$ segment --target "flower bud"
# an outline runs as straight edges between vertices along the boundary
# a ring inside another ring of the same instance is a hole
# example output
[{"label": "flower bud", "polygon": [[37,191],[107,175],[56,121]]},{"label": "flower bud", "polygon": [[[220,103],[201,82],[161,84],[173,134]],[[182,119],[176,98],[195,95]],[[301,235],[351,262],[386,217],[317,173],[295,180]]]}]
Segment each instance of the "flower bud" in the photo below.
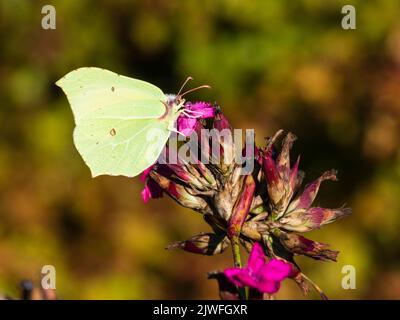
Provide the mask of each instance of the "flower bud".
[{"label": "flower bud", "polygon": [[185,241],[178,242],[174,242],[166,247],[167,250],[179,248],[189,252],[198,254],[207,255],[214,255],[222,253],[229,245],[230,241],[225,235],[209,233],[204,233],[195,236]]},{"label": "flower bud", "polygon": [[299,157],[291,169],[290,164],[290,150],[296,138],[292,133],[288,133],[284,140],[283,140],[281,152],[275,157],[273,147],[273,143],[282,132],[283,131],[278,131],[268,142],[267,148],[264,151],[263,161],[262,161],[267,183],[267,189],[270,200],[271,209],[273,218],[277,219],[283,215],[292,197],[298,186],[298,180],[299,172],[298,174]]},{"label": "flower bud", "polygon": [[282,231],[275,230],[275,234],[279,239],[283,246],[291,252],[296,254],[308,256],[316,260],[321,260],[325,261],[329,260],[336,261],[337,256],[339,252],[327,249],[329,245],[322,243],[316,242],[306,238],[300,235],[292,233],[286,233]]},{"label": "flower bud", "polygon": [[319,229],[323,225],[327,224],[351,214],[351,209],[349,208],[328,209],[324,208],[315,207],[313,208],[305,209],[301,209],[291,212],[287,214],[279,220],[279,222],[283,228],[290,231],[301,232],[307,232],[315,229]]},{"label": "flower bud", "polygon": [[202,162],[198,161],[197,163],[192,166],[200,173],[201,177],[205,179],[208,183],[209,187],[212,189],[216,189],[217,187],[217,182],[213,174],[212,173]]},{"label": "flower bud", "polygon": [[219,112],[215,115],[213,124],[214,128],[220,131],[227,129],[231,130],[232,129],[230,124],[227,119],[222,112]]},{"label": "flower bud", "polygon": [[247,175],[245,179],[240,197],[238,201],[230,218],[228,226],[228,234],[229,238],[235,237],[239,236],[242,226],[246,218],[251,206],[253,199],[255,188],[255,182],[252,175]]},{"label": "flower bud", "polygon": [[176,183],[160,174],[156,171],[152,171],[150,174],[151,178],[159,185],[162,190],[181,205],[188,208],[198,211],[202,213],[208,213],[211,211],[207,203],[204,199],[199,196],[195,196],[191,194],[187,191],[185,187],[180,184]]}]

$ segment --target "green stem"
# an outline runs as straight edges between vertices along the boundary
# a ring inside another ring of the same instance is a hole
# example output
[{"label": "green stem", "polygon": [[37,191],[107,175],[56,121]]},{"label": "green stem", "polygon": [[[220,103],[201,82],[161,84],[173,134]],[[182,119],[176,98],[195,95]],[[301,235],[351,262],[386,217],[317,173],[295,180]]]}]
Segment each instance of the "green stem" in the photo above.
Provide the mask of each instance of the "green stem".
[{"label": "green stem", "polygon": [[[231,239],[233,258],[234,262],[234,266],[237,268],[242,268],[241,258],[240,251],[239,241],[239,237],[235,236]],[[246,300],[246,292],[244,287],[238,287],[239,298],[242,300]]]},{"label": "green stem", "polygon": [[242,267],[241,258],[240,252],[239,241],[238,237],[233,237],[232,240],[232,249],[233,253],[234,265],[236,268],[240,268]]}]

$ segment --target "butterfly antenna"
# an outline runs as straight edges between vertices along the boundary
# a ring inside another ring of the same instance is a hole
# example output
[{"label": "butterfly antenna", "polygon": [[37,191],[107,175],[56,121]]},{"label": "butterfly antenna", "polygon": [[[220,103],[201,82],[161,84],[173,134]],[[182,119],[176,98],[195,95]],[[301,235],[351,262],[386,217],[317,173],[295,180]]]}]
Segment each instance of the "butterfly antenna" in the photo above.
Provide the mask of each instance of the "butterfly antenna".
[{"label": "butterfly antenna", "polygon": [[207,89],[211,89],[211,86],[207,85],[204,85],[188,90],[182,94],[178,96],[182,97],[191,92],[196,91],[200,89],[207,88]]},{"label": "butterfly antenna", "polygon": [[189,81],[193,80],[194,79],[190,76],[189,77],[188,76],[186,80],[185,80],[178,93],[177,96],[179,96],[181,92],[186,85]]}]

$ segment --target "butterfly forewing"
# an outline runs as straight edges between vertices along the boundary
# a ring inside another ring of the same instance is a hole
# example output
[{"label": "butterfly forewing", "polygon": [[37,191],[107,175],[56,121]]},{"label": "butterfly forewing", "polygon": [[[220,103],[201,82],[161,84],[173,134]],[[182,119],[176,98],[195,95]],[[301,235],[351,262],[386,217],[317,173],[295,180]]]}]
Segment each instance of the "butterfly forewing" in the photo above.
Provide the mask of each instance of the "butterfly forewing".
[{"label": "butterfly forewing", "polygon": [[[121,104],[126,103],[126,107],[125,111],[129,117],[135,111],[138,117],[143,113],[147,116],[160,117],[165,111],[165,107],[162,102],[167,99],[161,90],[152,84],[139,80],[123,76],[107,70],[98,68],[91,67],[89,68],[80,68],[69,73],[58,81],[56,84],[62,88],[68,99],[74,115],[76,124],[83,118],[87,116],[90,117],[92,112],[100,108],[106,108],[116,104]],[[147,108],[142,107],[145,103]],[[125,113],[119,115],[124,117]]]}]

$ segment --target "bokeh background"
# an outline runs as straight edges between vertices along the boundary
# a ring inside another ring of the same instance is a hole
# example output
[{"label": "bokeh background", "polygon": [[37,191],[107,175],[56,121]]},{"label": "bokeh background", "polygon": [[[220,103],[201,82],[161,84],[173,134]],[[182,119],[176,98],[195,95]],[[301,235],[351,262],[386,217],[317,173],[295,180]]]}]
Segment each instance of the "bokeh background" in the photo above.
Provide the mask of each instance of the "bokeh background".
[{"label": "bokeh background", "polygon": [[[39,283],[41,266],[51,264],[57,269],[57,292],[61,298],[98,299],[218,298],[216,283],[206,280],[206,272],[232,265],[230,251],[216,257],[205,257],[183,252],[166,252],[163,247],[171,241],[185,239],[208,228],[199,214],[180,207],[168,198],[142,203],[140,196],[142,186],[138,178],[104,177],[93,179],[72,143],[73,118],[66,98],[54,82],[71,70],[84,66],[97,66],[156,84],[166,92],[175,92],[188,74],[196,78],[192,84],[210,84],[214,90],[195,93],[190,98],[217,101],[235,128],[255,128],[258,142],[281,128],[294,132],[299,138],[294,147],[294,154],[301,154],[307,182],[315,178],[326,169],[339,169],[339,181],[324,183],[317,203],[327,207],[338,207],[345,203],[353,208],[354,215],[307,235],[313,239],[329,243],[340,252],[338,263],[324,263],[302,258],[298,259],[306,274],[320,285],[330,298],[345,299],[400,298],[400,36],[400,2],[396,0],[322,1],[318,0],[252,1],[229,0],[213,1],[58,1],[0,0],[0,292],[16,295],[19,280],[29,278]],[[53,4],[57,11],[57,30],[41,29],[41,7],[46,4]],[[357,30],[341,29],[341,6],[351,3],[356,7]],[[357,269],[357,290],[342,290],[342,266],[352,264]],[[278,296],[282,299],[303,298],[298,288],[287,280]]]}]

